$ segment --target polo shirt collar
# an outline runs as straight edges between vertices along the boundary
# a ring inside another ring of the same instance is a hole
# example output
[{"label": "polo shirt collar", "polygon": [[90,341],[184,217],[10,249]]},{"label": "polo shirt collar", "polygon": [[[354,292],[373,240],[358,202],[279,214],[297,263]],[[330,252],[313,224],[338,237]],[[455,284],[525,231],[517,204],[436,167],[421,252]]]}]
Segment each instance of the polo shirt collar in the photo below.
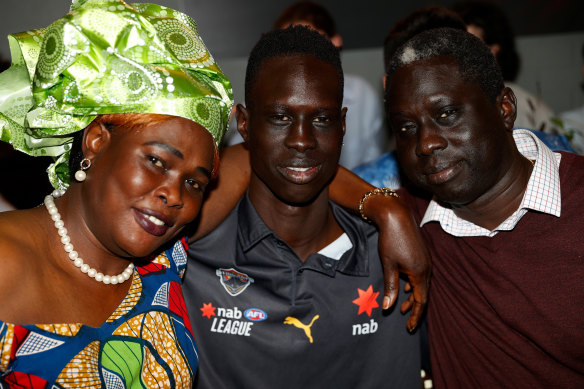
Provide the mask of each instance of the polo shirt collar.
[{"label": "polo shirt collar", "polygon": [[[346,275],[359,276],[369,276],[369,269],[368,236],[376,231],[372,226],[363,224],[359,221],[350,220],[353,216],[344,211],[336,204],[329,202],[332,208],[333,214],[342,229],[350,239],[353,247],[342,255],[338,260],[316,253],[311,254],[305,263],[305,268],[312,268],[311,264],[318,264],[318,268],[312,269],[332,276],[338,271]],[[280,239],[264,222],[258,214],[247,194],[240,200],[238,208],[238,239],[244,253],[251,250],[263,240],[269,237]]]}]

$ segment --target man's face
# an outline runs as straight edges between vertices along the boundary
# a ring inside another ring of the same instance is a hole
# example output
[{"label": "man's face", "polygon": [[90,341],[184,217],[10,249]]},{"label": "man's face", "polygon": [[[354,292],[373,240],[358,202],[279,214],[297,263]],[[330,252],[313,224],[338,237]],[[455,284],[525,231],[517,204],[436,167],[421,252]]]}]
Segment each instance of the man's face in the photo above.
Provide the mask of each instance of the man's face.
[{"label": "man's face", "polygon": [[252,171],[252,186],[256,185],[272,194],[279,200],[291,205],[305,204],[316,198],[328,184],[336,172],[345,128],[345,109],[341,109],[342,93],[335,67],[310,55],[296,55],[284,57],[274,57],[264,60],[251,91],[251,101],[247,101],[247,108],[238,105],[238,129],[249,146]]},{"label": "man's face", "polygon": [[465,81],[460,77],[457,64],[453,58],[439,57],[433,59],[414,62],[396,71],[388,82],[388,112],[390,125],[395,136],[399,161],[408,178],[416,185],[435,194],[441,201],[456,205],[468,204],[487,192],[502,176],[506,170],[501,145],[510,134],[511,124],[503,120],[502,97],[498,97],[495,105],[491,104],[478,84]]}]

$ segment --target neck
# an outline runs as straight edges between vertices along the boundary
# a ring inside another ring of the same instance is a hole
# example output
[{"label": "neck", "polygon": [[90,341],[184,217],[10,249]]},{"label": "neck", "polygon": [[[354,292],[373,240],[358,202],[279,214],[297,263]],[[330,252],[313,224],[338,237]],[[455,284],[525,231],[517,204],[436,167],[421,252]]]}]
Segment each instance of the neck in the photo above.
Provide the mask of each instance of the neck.
[{"label": "neck", "polygon": [[341,235],[343,231],[336,221],[328,202],[328,187],[324,188],[315,199],[306,204],[299,205],[287,204],[276,197],[272,191],[256,178],[252,177],[249,192],[250,201],[264,222],[276,235],[284,240],[296,253],[303,262],[311,254],[317,252],[332,242]]},{"label": "neck", "polygon": [[518,209],[525,193],[533,167],[533,163],[517,151],[512,160],[507,171],[498,182],[494,185],[484,194],[474,201],[468,204],[460,206],[454,205],[452,207],[456,215],[461,218],[489,230],[495,229]]}]

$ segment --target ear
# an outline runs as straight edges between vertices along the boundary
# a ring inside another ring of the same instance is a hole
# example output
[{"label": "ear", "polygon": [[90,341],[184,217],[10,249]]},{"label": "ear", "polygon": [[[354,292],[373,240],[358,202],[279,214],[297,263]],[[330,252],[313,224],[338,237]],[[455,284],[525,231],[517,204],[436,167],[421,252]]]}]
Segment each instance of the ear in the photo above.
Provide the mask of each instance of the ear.
[{"label": "ear", "polygon": [[517,113],[517,105],[516,98],[512,90],[508,87],[504,87],[502,91],[497,98],[496,102],[499,109],[500,115],[503,122],[507,130],[511,131],[513,128]]},{"label": "ear", "polygon": [[249,120],[249,113],[248,109],[241,104],[237,104],[236,111],[237,129],[240,134],[245,142],[247,143],[248,138],[249,134],[248,132]]},{"label": "ear", "polygon": [[496,59],[498,60],[498,56],[500,52],[501,48],[501,46],[500,45],[495,43],[495,44],[488,45],[488,46],[491,51],[491,52],[495,58]]},{"label": "ear", "polygon": [[107,147],[111,141],[112,134],[105,126],[104,124],[94,121],[86,128],[83,136],[82,147],[83,154],[87,158],[92,159]]},{"label": "ear", "polygon": [[333,44],[336,47],[340,49],[343,45],[343,40],[341,36],[338,34],[336,34],[330,38],[330,40]]},{"label": "ear", "polygon": [[346,132],[346,114],[348,110],[348,108],[347,107],[343,107],[341,113],[342,126],[343,136],[344,136]]},{"label": "ear", "polygon": [[383,87],[384,92],[386,88],[387,76],[388,75],[383,75],[382,79]]}]

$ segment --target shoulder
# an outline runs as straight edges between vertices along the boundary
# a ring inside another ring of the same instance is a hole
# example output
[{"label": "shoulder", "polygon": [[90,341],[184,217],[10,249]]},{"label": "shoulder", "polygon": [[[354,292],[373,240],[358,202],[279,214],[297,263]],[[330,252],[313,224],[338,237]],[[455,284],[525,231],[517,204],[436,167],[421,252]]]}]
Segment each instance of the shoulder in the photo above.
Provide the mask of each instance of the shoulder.
[{"label": "shoulder", "polygon": [[9,296],[16,290],[22,286],[22,274],[29,273],[39,265],[33,261],[40,255],[37,248],[41,246],[44,239],[42,233],[38,233],[39,229],[34,222],[35,214],[34,210],[26,210],[24,211],[13,211],[0,213],[0,269],[0,301],[4,301]]},{"label": "shoulder", "polygon": [[580,155],[570,152],[562,151],[558,151],[561,155],[560,167],[560,171],[568,169],[573,172],[580,172],[584,171],[584,156]]},{"label": "shoulder", "polygon": [[363,237],[371,237],[377,233],[377,228],[372,224],[365,221],[358,215],[346,210],[341,206],[331,201],[330,202],[334,216],[340,226],[349,236],[354,235],[358,238],[362,234]]},{"label": "shoulder", "polygon": [[10,211],[0,213],[0,259],[1,263],[5,264],[9,261],[13,261],[26,254],[29,250],[29,242],[27,242],[30,232],[30,215],[26,214],[30,211]]},{"label": "shoulder", "polygon": [[[242,200],[240,202],[220,224],[213,230],[205,236],[193,241],[188,241],[188,254],[189,258],[195,258],[199,260],[206,258],[210,259],[221,253],[231,252],[230,251],[234,245],[238,235],[239,224],[239,210]],[[244,220],[244,225],[249,225],[248,220]]]},{"label": "shoulder", "polygon": [[584,190],[584,156],[583,156],[568,152],[560,152],[561,156],[559,171],[562,188],[575,186],[578,189]]},{"label": "shoulder", "polygon": [[412,185],[413,184],[409,184],[404,187],[398,190],[397,192],[402,200],[409,206],[414,215],[415,219],[419,222],[421,221],[425,213],[432,198],[432,193],[426,192]]}]

